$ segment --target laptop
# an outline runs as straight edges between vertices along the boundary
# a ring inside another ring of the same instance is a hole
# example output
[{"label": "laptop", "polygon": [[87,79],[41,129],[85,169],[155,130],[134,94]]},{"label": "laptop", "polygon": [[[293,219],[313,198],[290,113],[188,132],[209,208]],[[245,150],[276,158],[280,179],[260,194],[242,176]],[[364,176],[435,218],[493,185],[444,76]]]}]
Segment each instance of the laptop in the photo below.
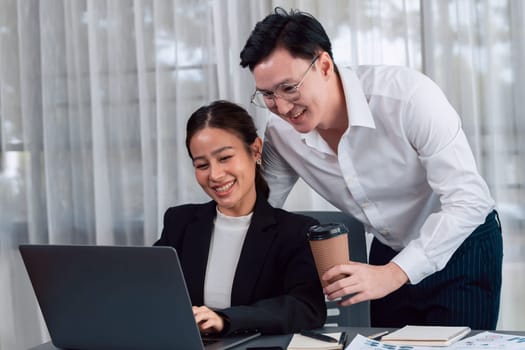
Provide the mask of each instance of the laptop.
[{"label": "laptop", "polygon": [[187,290],[177,253],[173,248],[167,247],[68,245],[25,245],[19,247],[21,254],[53,343],[57,348],[95,350],[159,350],[176,349],[217,350],[228,349],[257,337],[260,333],[249,333],[205,341],[209,345],[204,345],[192,312],[192,306]]}]

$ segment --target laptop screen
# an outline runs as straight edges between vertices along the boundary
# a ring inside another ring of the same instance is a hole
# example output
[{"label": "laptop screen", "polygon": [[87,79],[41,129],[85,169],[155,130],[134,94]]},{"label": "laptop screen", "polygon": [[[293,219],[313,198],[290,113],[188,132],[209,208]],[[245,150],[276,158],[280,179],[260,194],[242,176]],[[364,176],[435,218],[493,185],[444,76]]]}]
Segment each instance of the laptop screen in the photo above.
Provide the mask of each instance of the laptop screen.
[{"label": "laptop screen", "polygon": [[[204,349],[192,312],[191,304],[176,251],[170,247],[106,246],[82,245],[21,245],[20,250],[53,343],[56,347],[97,350],[171,349]],[[219,349],[228,347],[228,345],[213,344],[209,346]]]}]

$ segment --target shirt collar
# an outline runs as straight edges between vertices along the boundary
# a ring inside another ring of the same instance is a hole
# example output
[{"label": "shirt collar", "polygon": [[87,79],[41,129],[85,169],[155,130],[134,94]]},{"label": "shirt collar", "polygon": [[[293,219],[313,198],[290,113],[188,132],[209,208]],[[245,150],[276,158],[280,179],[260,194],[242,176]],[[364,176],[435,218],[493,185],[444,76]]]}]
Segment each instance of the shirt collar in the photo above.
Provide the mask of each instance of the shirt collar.
[{"label": "shirt collar", "polygon": [[341,79],[345,96],[349,118],[349,126],[360,126],[372,128],[375,128],[375,123],[366,97],[359,79],[354,71],[349,67],[338,68],[338,69]]}]

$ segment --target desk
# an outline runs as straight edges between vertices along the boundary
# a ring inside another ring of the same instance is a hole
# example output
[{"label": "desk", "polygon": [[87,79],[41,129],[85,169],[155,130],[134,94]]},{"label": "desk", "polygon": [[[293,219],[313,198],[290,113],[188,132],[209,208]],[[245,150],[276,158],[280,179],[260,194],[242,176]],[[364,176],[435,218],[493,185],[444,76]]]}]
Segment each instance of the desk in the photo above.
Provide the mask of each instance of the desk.
[{"label": "desk", "polygon": [[[276,346],[280,346],[286,349],[292,335],[266,335],[257,338],[247,343],[232,348],[232,350],[244,350],[249,347],[253,347]],[[329,327],[331,328],[322,329],[321,331],[329,332],[346,331],[349,337],[349,341],[355,337],[358,334],[365,336],[371,335],[384,330],[388,330],[392,331],[392,329],[382,328],[358,327],[352,327],[348,328],[344,327]],[[48,342],[32,348],[28,350],[61,350],[52,345],[51,342]],[[525,331],[498,331],[500,330],[494,332],[525,336]],[[480,332],[481,331],[472,331],[467,337]]]}]

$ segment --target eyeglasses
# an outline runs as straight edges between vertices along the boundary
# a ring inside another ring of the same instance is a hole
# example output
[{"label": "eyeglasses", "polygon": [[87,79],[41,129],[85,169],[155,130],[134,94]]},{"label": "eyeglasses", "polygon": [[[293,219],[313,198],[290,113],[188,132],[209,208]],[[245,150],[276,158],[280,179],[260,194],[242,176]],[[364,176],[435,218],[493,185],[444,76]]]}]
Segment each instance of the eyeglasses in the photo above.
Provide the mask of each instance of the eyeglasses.
[{"label": "eyeglasses", "polygon": [[297,101],[300,97],[300,93],[299,89],[302,85],[308,73],[312,68],[319,57],[318,55],[314,57],[308,68],[298,83],[293,84],[287,83],[282,83],[277,86],[272,90],[256,90],[253,94],[251,99],[251,103],[258,107],[265,108],[273,108],[276,103],[275,99],[278,97],[289,102]]}]

